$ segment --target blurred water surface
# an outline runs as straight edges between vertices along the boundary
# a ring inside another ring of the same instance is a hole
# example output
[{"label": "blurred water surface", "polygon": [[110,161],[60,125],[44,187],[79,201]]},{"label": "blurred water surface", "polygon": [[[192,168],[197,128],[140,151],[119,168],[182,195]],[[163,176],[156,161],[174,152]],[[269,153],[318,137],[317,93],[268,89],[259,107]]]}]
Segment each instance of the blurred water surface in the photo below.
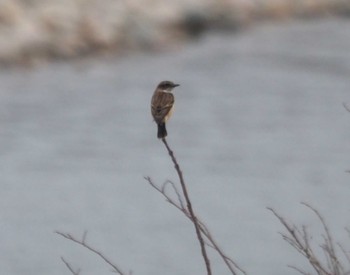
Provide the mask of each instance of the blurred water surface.
[{"label": "blurred water surface", "polygon": [[[265,24],[235,35],[212,33],[189,45],[164,53],[51,64],[33,69],[0,70],[0,165],[1,179],[0,206],[0,274],[69,274],[59,257],[63,256],[75,266],[82,268],[82,274],[110,274],[109,268],[89,253],[56,235],[54,231],[59,230],[80,236],[88,229],[88,241],[111,258],[125,270],[132,270],[134,274],[204,274],[204,268],[192,225],[148,186],[143,176],[150,176],[159,184],[168,179],[177,180],[172,165],[161,142],[156,139],[156,127],[150,116],[150,98],[159,80],[170,79],[182,85],[175,90],[176,110],[168,126],[169,142],[181,163],[195,208],[224,249],[250,274],[296,274],[285,265],[292,264],[308,268],[302,258],[280,239],[281,226],[265,207],[271,206],[297,223],[307,224],[314,233],[317,244],[318,221],[298,203],[305,200],[323,213],[338,241],[350,242],[342,228],[349,225],[349,185],[350,115],[341,104],[350,104],[350,21],[339,19]],[[210,253],[215,274],[228,274],[220,259]]]}]

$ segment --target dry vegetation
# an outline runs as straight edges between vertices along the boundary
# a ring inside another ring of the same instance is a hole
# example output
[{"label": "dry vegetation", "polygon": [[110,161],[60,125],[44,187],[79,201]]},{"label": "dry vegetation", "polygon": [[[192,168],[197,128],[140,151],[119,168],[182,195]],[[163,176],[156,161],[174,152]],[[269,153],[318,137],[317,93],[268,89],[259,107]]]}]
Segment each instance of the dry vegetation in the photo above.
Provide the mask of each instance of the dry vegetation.
[{"label": "dry vegetation", "polygon": [[[313,236],[305,225],[299,226],[289,222],[272,208],[268,208],[285,228],[286,233],[281,233],[284,240],[307,260],[313,270],[312,273],[304,270],[294,265],[289,266],[300,274],[307,275],[315,274],[320,275],[350,275],[350,252],[345,245],[334,241],[333,237],[322,215],[314,208],[307,203],[303,203],[304,206],[313,212],[320,222],[323,233],[322,235],[323,243],[314,245],[311,240]],[[150,185],[166,199],[166,201],[183,213],[186,218],[192,223],[195,229],[195,235],[198,240],[207,275],[212,275],[212,270],[210,260],[207,253],[207,248],[213,249],[220,256],[227,268],[230,274],[237,275],[241,274],[246,275],[246,271],[241,267],[221,249],[206,225],[197,216],[193,208],[192,204],[180,166],[173,152],[167,142],[164,137],[162,141],[173,163],[178,176],[178,183],[167,181],[159,187],[150,177],[144,177]],[[101,252],[86,242],[86,231],[81,239],[75,237],[68,233],[57,232],[56,233],[69,240],[80,245],[98,256],[110,266],[114,272],[120,275],[127,275],[122,269]],[[61,258],[68,270],[74,275],[80,274],[80,269],[76,269],[62,257]],[[324,255],[322,258],[317,251],[320,247]],[[350,229],[345,229],[348,233],[350,238]],[[168,186],[172,192],[169,194]]]},{"label": "dry vegetation", "polygon": [[[304,275],[312,274],[323,275],[343,275],[350,274],[350,251],[342,244],[334,240],[326,222],[320,213],[313,207],[306,203],[301,203],[306,207],[311,210],[320,221],[323,231],[322,238],[324,243],[313,245],[311,240],[313,237],[306,226],[298,226],[289,222],[272,208],[268,208],[278,219],[288,233],[281,233],[284,240],[289,244],[308,261],[313,270],[313,273],[308,272],[297,267],[298,266],[291,265],[290,267],[294,269],[298,272]],[[322,250],[324,257],[321,257],[317,251],[319,247]],[[350,237],[350,230],[346,227],[345,229]]]},{"label": "dry vegetation", "polygon": [[157,50],[165,48],[188,37],[197,36],[206,30],[214,28],[235,30],[252,22],[266,18],[311,17],[333,14],[350,15],[350,2],[346,0],[267,0],[233,1],[217,0],[167,1],[155,0],[123,1],[105,0],[0,0],[0,63],[7,63],[25,62],[50,58],[70,58],[94,53],[111,52],[123,53],[126,49],[131,50],[140,49]]},{"label": "dry vegetation", "polygon": [[[165,197],[168,202],[182,212],[191,222],[194,226],[195,230],[195,235],[199,242],[201,252],[206,270],[207,275],[212,275],[212,270],[209,258],[207,252],[208,247],[216,251],[221,258],[231,274],[236,275],[243,274],[243,275],[247,274],[235,261],[224,253],[206,226],[197,216],[192,206],[192,204],[181,169],[173,152],[164,137],[162,141],[173,163],[178,176],[180,188],[173,182],[167,181],[160,187],[153,182],[149,176],[145,178],[150,185],[163,196]],[[102,259],[111,267],[113,271],[120,275],[126,275],[126,273],[122,271],[120,267],[107,258],[104,254],[86,243],[86,232],[81,239],[75,237],[68,233],[64,233],[57,231],[56,233],[69,240],[82,246],[97,255]],[[62,256],[61,259],[72,274],[79,274],[80,270],[79,269],[75,270]],[[166,191],[167,186],[171,186],[176,196],[175,200]]]}]

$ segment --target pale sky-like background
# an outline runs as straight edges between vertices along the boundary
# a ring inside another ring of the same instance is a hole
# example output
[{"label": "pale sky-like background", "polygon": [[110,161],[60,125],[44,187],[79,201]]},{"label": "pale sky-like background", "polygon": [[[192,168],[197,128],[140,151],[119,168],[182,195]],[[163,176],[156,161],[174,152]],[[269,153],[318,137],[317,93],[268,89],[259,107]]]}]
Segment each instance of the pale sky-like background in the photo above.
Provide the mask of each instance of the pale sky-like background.
[{"label": "pale sky-like background", "polygon": [[[316,217],[299,203],[306,200],[323,214],[336,240],[350,248],[350,241],[344,229],[349,223],[350,174],[345,171],[350,169],[350,113],[342,106],[343,102],[350,104],[350,20],[329,18],[315,21],[286,21],[278,23],[264,23],[237,34],[209,33],[200,39],[163,53],[139,53],[122,57],[53,63],[28,69],[18,68],[0,70],[0,170],[1,177],[0,208],[0,274],[52,275],[70,274],[59,258],[63,256],[74,266],[82,269],[81,274],[110,274],[110,268],[94,255],[55,234],[56,229],[80,237],[86,229],[88,242],[106,254],[125,271],[132,270],[134,274],[204,274],[205,270],[193,226],[148,185],[143,176],[150,176],[159,184],[168,179],[177,180],[173,166],[161,142],[156,139],[156,127],[150,115],[150,98],[158,82],[167,79],[182,84],[175,90],[176,110],[168,126],[169,142],[181,165],[195,209],[227,254],[233,258],[250,274],[288,275],[297,273],[286,266],[291,264],[308,269],[307,262],[282,240],[278,232],[284,229],[266,207],[272,207],[296,224],[305,224],[313,232],[315,245],[320,242],[320,224]],[[229,274],[221,260],[210,251],[214,274]]]}]

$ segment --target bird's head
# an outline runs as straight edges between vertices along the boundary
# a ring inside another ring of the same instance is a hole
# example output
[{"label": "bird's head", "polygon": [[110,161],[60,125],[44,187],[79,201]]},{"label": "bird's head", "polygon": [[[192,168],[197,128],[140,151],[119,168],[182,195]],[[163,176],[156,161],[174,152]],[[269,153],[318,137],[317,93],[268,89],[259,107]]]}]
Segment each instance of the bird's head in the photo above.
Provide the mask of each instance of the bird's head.
[{"label": "bird's head", "polygon": [[160,82],[157,88],[157,89],[167,91],[171,91],[176,87],[181,85],[177,84],[176,84],[170,81],[163,81],[161,82]]}]

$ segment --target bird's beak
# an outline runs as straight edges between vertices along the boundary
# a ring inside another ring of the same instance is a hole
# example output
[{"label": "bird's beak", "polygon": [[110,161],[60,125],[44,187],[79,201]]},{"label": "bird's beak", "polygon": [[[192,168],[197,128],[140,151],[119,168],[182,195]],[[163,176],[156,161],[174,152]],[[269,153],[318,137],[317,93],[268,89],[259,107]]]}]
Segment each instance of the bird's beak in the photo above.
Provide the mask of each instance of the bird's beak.
[{"label": "bird's beak", "polygon": [[173,87],[177,87],[181,85],[179,84],[174,84]]}]

